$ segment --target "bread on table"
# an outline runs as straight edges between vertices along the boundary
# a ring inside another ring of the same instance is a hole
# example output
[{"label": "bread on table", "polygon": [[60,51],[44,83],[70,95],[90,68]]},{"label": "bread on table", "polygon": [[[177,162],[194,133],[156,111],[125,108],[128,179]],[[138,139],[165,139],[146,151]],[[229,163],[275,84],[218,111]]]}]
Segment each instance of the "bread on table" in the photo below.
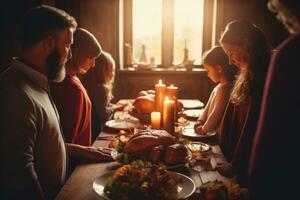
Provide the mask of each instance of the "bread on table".
[{"label": "bread on table", "polygon": [[186,161],[187,153],[187,148],[182,144],[174,144],[167,147],[164,156],[164,162],[169,165],[179,164],[180,163],[184,163]]},{"label": "bread on table", "polygon": [[150,113],[154,111],[154,99],[148,96],[142,96],[138,97],[134,100],[133,105],[135,109],[135,111],[139,114],[141,114]]}]

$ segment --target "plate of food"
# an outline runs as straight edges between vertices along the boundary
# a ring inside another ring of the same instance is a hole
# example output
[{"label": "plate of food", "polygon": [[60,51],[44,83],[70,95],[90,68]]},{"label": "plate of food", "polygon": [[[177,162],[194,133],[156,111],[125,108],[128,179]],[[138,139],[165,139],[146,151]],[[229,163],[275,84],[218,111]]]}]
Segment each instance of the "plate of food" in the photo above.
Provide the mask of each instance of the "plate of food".
[{"label": "plate of food", "polygon": [[137,122],[128,120],[110,120],[105,123],[106,126],[112,129],[119,130],[126,130],[133,129],[138,125]]},{"label": "plate of food", "polygon": [[138,199],[167,199],[185,199],[189,197],[196,189],[194,181],[190,178],[182,174],[168,171],[166,169],[163,165],[154,165],[150,163],[141,161],[135,161],[129,165],[125,165],[117,169],[116,171],[104,174],[97,178],[93,183],[93,188],[96,193],[102,198],[107,200]]},{"label": "plate of food", "polygon": [[124,164],[130,163],[135,160],[141,160],[148,161],[152,163],[162,163],[166,165],[168,169],[176,167],[181,166],[187,163],[189,156],[187,147],[183,144],[176,140],[176,138],[164,130],[143,130],[127,138],[121,137],[116,141],[112,142],[115,144],[111,147],[115,149],[112,152],[112,158],[118,162]]},{"label": "plate of food", "polygon": [[212,137],[216,135],[216,132],[209,132],[205,134],[197,134],[194,129],[193,127],[187,127],[183,129],[182,132],[182,136],[184,137],[197,139],[208,138]]}]

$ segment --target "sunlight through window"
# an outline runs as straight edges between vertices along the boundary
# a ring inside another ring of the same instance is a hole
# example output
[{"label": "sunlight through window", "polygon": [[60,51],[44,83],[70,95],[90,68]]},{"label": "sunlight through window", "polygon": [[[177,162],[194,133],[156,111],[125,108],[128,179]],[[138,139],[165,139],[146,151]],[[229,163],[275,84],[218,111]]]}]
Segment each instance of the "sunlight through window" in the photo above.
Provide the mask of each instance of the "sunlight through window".
[{"label": "sunlight through window", "polygon": [[[143,62],[150,62],[150,57],[154,58],[156,64],[161,64],[161,45],[162,23],[162,0],[133,0],[133,8],[132,12],[133,24],[132,23],[133,29],[133,55],[134,61],[138,63]],[[145,52],[144,57],[142,51],[144,50]]]},{"label": "sunlight through window", "polygon": [[174,11],[175,9],[174,16],[174,52],[173,63],[174,65],[181,64],[184,58],[184,48],[187,48],[189,56],[188,58],[190,61],[195,60],[194,64],[201,64],[202,49],[203,27],[203,0],[175,0]]}]

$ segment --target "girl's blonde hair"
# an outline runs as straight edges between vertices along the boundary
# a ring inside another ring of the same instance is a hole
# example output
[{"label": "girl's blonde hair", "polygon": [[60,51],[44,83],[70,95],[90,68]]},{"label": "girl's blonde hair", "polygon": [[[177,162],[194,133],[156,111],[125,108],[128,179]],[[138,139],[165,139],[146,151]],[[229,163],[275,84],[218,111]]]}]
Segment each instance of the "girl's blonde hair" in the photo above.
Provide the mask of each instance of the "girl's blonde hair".
[{"label": "girl's blonde hair", "polygon": [[[109,102],[112,100],[113,96],[112,92],[115,75],[115,62],[113,58],[110,54],[106,52],[102,52],[102,53],[99,58],[98,58],[96,63],[101,67],[96,68],[96,72],[98,75],[98,79],[103,86],[106,92],[107,96],[107,102]],[[111,77],[109,76],[112,75]]]},{"label": "girl's blonde hair", "polygon": [[99,57],[102,51],[102,49],[99,43],[93,34],[88,31],[87,30],[82,28],[78,28],[74,33],[73,39],[73,43],[71,46],[72,58],[67,62],[66,67],[67,71],[73,70],[77,71],[82,65],[84,62],[86,58],[95,58]]}]

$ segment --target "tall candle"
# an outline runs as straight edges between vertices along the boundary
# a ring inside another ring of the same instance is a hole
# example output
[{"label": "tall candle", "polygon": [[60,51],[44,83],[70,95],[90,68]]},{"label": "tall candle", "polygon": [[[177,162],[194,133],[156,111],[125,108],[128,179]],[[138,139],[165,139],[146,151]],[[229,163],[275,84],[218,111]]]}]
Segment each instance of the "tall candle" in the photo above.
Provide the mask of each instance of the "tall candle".
[{"label": "tall candle", "polygon": [[171,85],[172,86],[168,86],[166,92],[166,96],[167,96],[172,100],[174,101],[174,115],[175,121],[177,121],[177,117],[178,111],[177,107],[178,99],[178,87]]},{"label": "tall candle", "polygon": [[166,85],[162,83],[162,82],[160,79],[159,81],[155,86],[155,111],[162,113],[163,113],[163,101],[165,97],[165,95]]},{"label": "tall candle", "polygon": [[159,112],[152,112],[151,115],[151,128],[154,129],[160,129],[161,119],[161,113]]},{"label": "tall candle", "polygon": [[171,134],[174,134],[175,131],[174,130],[175,126],[174,121],[174,102],[173,100],[169,100],[167,96],[164,102],[163,111],[163,128],[168,132]]}]

